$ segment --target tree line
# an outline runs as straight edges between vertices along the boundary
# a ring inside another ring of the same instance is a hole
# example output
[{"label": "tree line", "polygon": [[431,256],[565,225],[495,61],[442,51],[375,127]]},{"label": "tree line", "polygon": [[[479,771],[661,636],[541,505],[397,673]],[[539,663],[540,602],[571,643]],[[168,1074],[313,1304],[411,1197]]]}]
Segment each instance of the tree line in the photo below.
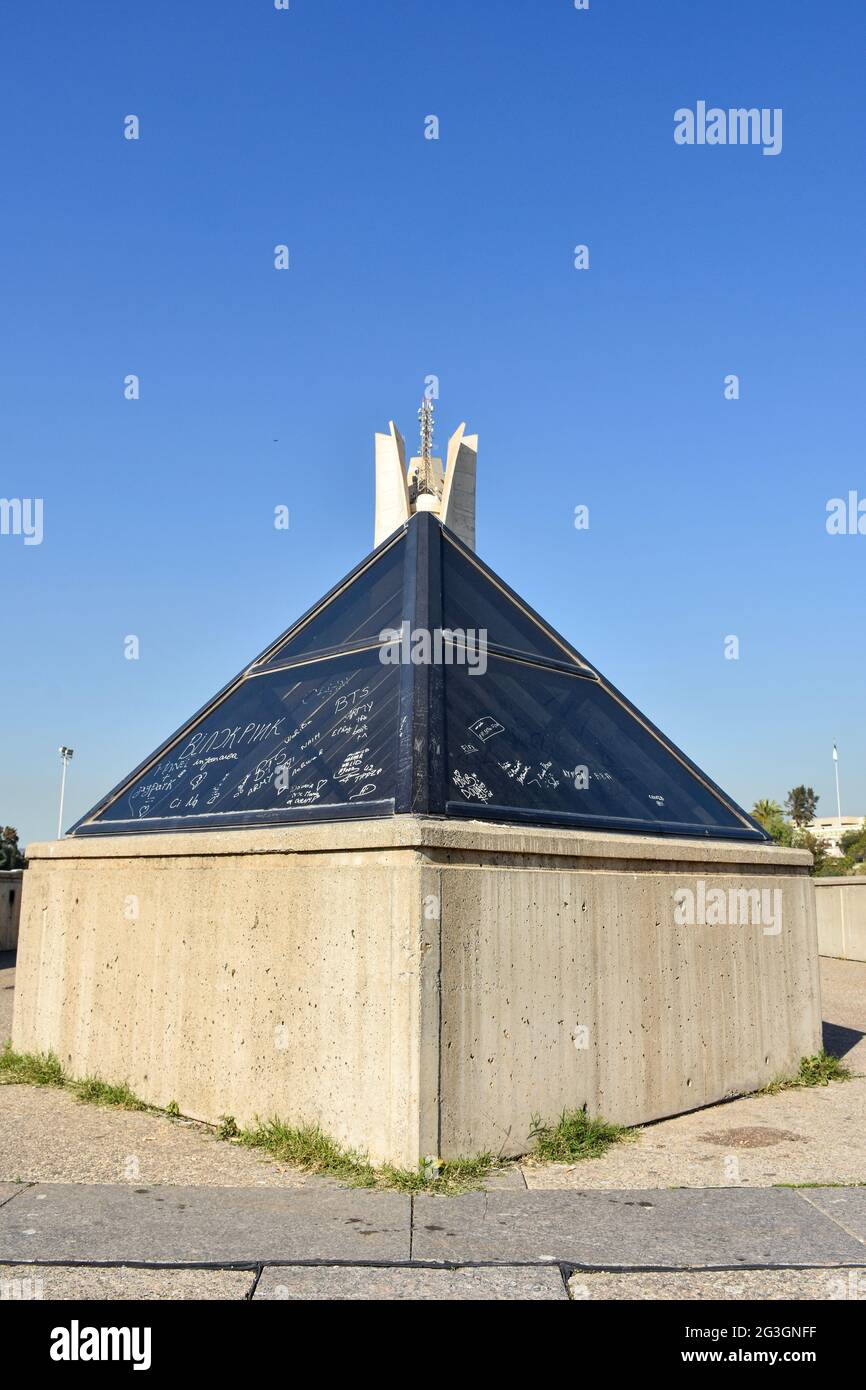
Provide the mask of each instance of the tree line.
[{"label": "tree line", "polygon": [[813,874],[823,876],[841,876],[866,871],[866,822],[846,833],[840,840],[841,857],[830,854],[828,842],[808,829],[816,814],[819,797],[810,786],[799,785],[788,792],[783,809],[776,801],[765,799],[757,801],[750,813],[767,831],[777,844],[808,849],[814,856]]}]

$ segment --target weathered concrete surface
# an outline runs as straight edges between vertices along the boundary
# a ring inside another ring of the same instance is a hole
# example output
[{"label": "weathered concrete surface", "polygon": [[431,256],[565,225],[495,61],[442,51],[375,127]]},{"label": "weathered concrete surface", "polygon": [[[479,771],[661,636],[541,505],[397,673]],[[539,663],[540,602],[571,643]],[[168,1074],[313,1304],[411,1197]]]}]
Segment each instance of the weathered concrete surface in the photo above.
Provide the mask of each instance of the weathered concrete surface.
[{"label": "weathered concrete surface", "polygon": [[405,1262],[410,1256],[411,1199],[400,1193],[318,1187],[296,1191],[260,1188],[158,1187],[36,1184],[0,1207],[0,1262],[213,1264],[250,1263],[283,1260]]},{"label": "weathered concrete surface", "polygon": [[[622,1123],[636,1124],[755,1089],[820,1047],[820,1006],[813,894],[807,853],[771,846],[399,819],[263,830],[70,840],[29,847],[13,1039],[18,1050],[55,1050],[69,1073],[127,1080],[141,1098],[211,1122],[228,1112],[244,1123],[273,1114],[294,1122],[318,1122],[336,1138],[381,1158],[412,1164],[427,1153],[524,1152],[532,1117],[582,1106]],[[724,890],[779,889],[783,908],[781,931],[769,935],[760,922],[728,926],[677,926],[673,893],[701,882]]]},{"label": "weathered concrete surface", "polygon": [[255,1272],[227,1269],[152,1268],[32,1265],[0,1265],[0,1301],[58,1300],[141,1301],[243,1300],[250,1295],[255,1281]]},{"label": "weathered concrete surface", "polygon": [[827,1213],[791,1189],[737,1190],[685,1190],[671,1191],[477,1193],[451,1198],[416,1196],[413,1211],[413,1259],[457,1264],[483,1262],[558,1262],[597,1267],[663,1268],[752,1265],[862,1266],[866,1246]]},{"label": "weathered concrete surface", "polygon": [[321,1267],[269,1267],[264,1270],[253,1300],[283,1300],[488,1301],[567,1301],[568,1297],[559,1268],[516,1267],[441,1269],[393,1267],[384,1268],[325,1266]]},{"label": "weathered concrete surface", "polygon": [[574,1301],[596,1300],[651,1301],[682,1300],[711,1301],[769,1301],[802,1300],[811,1301],[866,1300],[866,1267],[838,1269],[782,1269],[624,1273],[579,1271],[569,1279],[569,1294]]},{"label": "weathered concrete surface", "polygon": [[866,874],[851,876],[815,879],[817,920],[819,951],[821,955],[856,961],[866,961]]},{"label": "weathered concrete surface", "polygon": [[401,1161],[418,1158],[421,905],[411,852],[396,856],[384,848],[367,854],[259,853],[224,834],[181,838],[181,848],[157,843],[166,837],[62,842],[36,854],[25,903],[18,960],[13,1041],[18,1051],[55,1050],[68,1073],[126,1080],[141,1098],[164,1107],[174,1099],[184,1114],[213,1122],[230,1113],[243,1125],[273,1115],[322,1124],[337,1139]]},{"label": "weathered concrete surface", "polygon": [[[477,863],[441,873],[442,1077],[441,1152],[491,1150],[517,1154],[527,1148],[527,1118],[535,1113],[553,1119],[564,1109],[582,1106],[617,1123],[636,1124],[760,1088],[773,1074],[795,1072],[800,1056],[820,1047],[820,1001],[810,879],[741,846],[735,871],[712,845],[688,846],[698,863],[681,851],[683,863],[615,858],[631,854],[630,842],[612,837],[606,854],[585,865],[551,862],[544,869]],[[673,892],[700,879],[724,891],[772,885],[781,888],[784,916],[779,936],[764,935],[760,926],[675,926],[672,914]]]},{"label": "weathered concrete surface", "polygon": [[0,870],[0,952],[14,950],[17,946],[24,874],[24,870]]}]

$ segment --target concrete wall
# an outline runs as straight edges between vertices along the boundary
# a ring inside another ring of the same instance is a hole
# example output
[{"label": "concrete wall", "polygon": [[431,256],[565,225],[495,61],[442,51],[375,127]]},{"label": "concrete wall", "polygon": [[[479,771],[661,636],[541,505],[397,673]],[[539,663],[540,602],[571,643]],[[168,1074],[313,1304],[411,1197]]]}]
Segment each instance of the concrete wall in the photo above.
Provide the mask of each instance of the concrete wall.
[{"label": "concrete wall", "polygon": [[[291,1121],[317,1121],[334,1136],[382,1158],[410,1164],[425,1154],[525,1150],[531,1118],[582,1105],[615,1121],[637,1123],[753,1089],[821,1046],[814,898],[807,853],[775,847],[399,819],[266,830],[89,839],[30,846],[12,1039],[19,1050],[55,1050],[70,1073],[126,1081],[145,1099],[213,1122],[226,1113],[245,1123],[274,1114]],[[768,935],[762,926],[677,926],[673,893],[700,880],[711,886],[780,889],[784,911],[781,931]]]},{"label": "concrete wall", "polygon": [[23,883],[23,870],[0,870],[0,951],[13,950],[17,947]]},{"label": "concrete wall", "polygon": [[866,874],[861,875],[819,878],[815,880],[819,951],[821,955],[853,960],[866,961]]}]

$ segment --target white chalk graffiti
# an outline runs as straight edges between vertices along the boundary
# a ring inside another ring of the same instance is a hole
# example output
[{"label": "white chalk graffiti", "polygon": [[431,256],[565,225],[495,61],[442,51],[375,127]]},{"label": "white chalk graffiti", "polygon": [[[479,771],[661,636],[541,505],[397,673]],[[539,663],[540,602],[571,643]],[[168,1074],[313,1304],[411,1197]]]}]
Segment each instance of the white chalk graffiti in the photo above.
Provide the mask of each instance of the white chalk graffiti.
[{"label": "white chalk graffiti", "polygon": [[452,777],[453,781],[466,800],[477,801],[487,804],[493,798],[493,793],[476,774],[463,772],[459,770],[455,770]]},{"label": "white chalk graffiti", "polygon": [[505,731],[503,726],[490,715],[484,715],[469,726],[469,730],[483,742]]}]

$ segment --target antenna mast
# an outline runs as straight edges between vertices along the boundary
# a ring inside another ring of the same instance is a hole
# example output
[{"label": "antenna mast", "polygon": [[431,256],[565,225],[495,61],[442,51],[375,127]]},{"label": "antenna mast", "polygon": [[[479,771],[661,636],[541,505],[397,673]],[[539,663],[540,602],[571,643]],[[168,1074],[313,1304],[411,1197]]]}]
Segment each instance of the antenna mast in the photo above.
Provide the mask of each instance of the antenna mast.
[{"label": "antenna mast", "polygon": [[438,490],[433,479],[432,460],[432,449],[434,422],[433,417],[433,401],[425,396],[419,409],[418,416],[420,428],[421,462],[417,478],[417,494],[425,493],[438,496]]}]

